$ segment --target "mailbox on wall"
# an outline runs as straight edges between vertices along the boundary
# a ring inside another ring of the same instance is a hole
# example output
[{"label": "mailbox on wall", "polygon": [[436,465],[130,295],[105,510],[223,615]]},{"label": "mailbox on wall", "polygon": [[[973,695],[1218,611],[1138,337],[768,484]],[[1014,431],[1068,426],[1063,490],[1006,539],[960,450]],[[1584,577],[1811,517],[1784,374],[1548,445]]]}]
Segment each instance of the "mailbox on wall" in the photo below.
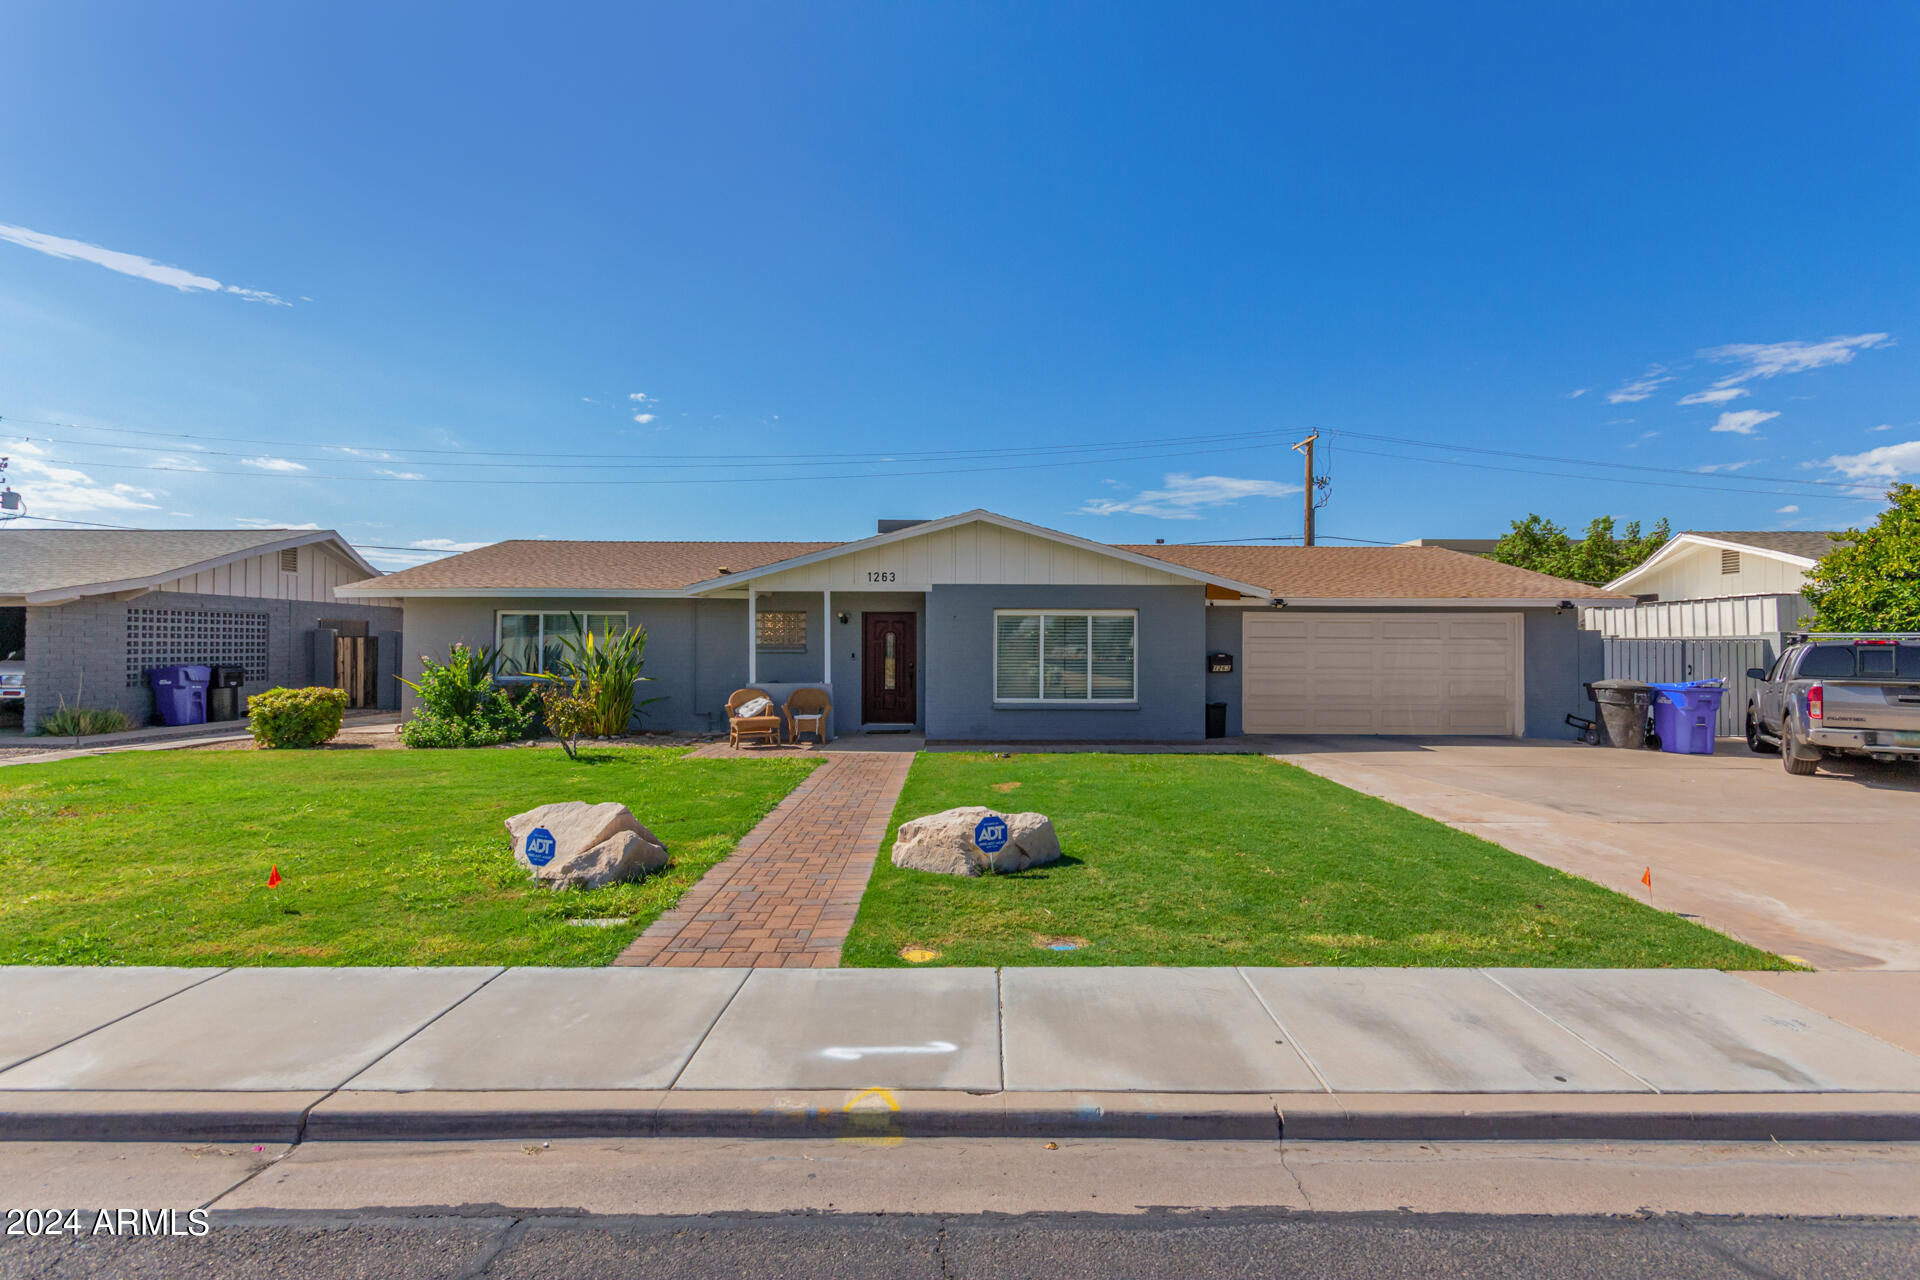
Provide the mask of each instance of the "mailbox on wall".
[{"label": "mailbox on wall", "polygon": [[1224,652],[1215,652],[1207,654],[1207,670],[1209,674],[1228,674],[1233,672],[1233,654]]}]

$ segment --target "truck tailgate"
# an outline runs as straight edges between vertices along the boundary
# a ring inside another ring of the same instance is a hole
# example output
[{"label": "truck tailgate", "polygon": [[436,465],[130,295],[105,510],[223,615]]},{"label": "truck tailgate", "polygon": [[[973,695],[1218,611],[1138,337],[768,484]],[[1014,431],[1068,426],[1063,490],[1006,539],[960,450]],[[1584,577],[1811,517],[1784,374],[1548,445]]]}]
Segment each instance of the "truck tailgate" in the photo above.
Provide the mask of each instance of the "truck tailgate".
[{"label": "truck tailgate", "polygon": [[1825,679],[1818,682],[1823,688],[1824,712],[1821,723],[1829,729],[1872,729],[1916,734],[1916,744],[1920,746],[1920,682],[1903,681],[1883,683],[1870,681]]}]

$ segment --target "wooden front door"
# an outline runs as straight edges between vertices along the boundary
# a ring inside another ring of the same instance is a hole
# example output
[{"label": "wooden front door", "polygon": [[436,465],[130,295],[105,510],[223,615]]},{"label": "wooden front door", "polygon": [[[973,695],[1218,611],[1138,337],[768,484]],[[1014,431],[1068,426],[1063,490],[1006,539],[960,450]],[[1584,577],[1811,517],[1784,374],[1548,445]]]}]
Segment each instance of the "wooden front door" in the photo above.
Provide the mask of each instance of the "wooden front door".
[{"label": "wooden front door", "polygon": [[916,619],[913,613],[863,613],[862,722],[869,724],[913,724],[916,717]]}]

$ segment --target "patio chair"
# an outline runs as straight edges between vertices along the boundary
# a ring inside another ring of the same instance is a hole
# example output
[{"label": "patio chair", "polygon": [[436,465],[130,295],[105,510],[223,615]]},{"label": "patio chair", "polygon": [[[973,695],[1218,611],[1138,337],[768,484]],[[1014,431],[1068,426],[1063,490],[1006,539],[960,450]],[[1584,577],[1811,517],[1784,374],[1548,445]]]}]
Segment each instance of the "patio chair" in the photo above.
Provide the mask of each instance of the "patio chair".
[{"label": "patio chair", "polygon": [[785,706],[790,741],[799,744],[801,733],[810,731],[814,734],[817,744],[824,744],[826,719],[831,709],[831,700],[824,690],[813,688],[802,688],[791,694]]},{"label": "patio chair", "polygon": [[[770,695],[760,689],[748,687],[737,690],[727,700],[727,712],[730,746],[738,747],[751,739],[758,739],[770,745],[779,746],[781,736],[782,718]],[[765,699],[769,705],[761,714],[744,717],[737,714],[738,708],[756,699]]]}]

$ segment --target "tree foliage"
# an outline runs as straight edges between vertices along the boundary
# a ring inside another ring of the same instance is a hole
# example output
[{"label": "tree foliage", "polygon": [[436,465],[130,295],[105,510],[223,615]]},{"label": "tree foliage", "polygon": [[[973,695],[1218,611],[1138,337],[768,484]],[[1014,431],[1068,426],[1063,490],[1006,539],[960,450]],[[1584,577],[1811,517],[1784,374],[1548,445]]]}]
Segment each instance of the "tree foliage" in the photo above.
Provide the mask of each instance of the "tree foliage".
[{"label": "tree foliage", "polygon": [[1803,591],[1816,610],[1811,625],[1817,630],[1848,632],[1871,631],[1920,631],[1920,486],[1900,482],[1888,492],[1889,508],[1866,530],[1852,529],[1836,536],[1836,545],[1810,571]]},{"label": "tree foliage", "polygon": [[1598,585],[1606,583],[1639,565],[1665,544],[1671,534],[1665,517],[1643,535],[1639,521],[1628,521],[1616,532],[1613,516],[1594,517],[1582,538],[1574,540],[1563,527],[1532,513],[1523,521],[1514,521],[1510,531],[1500,539],[1489,559],[1562,578]]}]

